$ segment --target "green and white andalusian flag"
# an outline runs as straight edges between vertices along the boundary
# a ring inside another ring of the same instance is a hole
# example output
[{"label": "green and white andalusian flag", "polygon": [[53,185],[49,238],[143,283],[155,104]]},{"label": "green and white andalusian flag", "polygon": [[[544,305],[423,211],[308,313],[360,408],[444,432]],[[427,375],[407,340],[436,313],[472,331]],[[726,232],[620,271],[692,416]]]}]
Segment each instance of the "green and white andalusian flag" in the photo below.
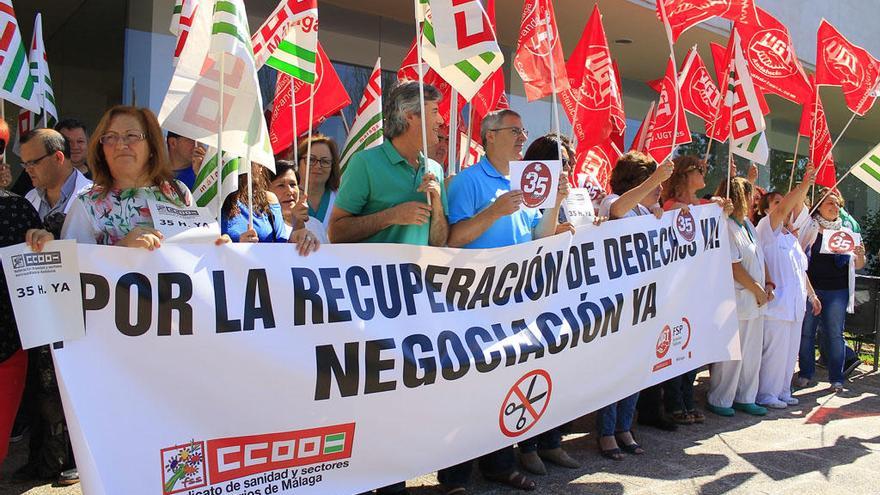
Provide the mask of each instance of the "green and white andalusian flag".
[{"label": "green and white andalusian flag", "polygon": [[314,84],[316,77],[316,70],[318,31],[318,19],[317,0],[282,0],[275,10],[254,34],[251,40],[254,50],[256,65],[258,69],[264,64],[274,68],[308,84]]},{"label": "green and white andalusian flag", "polygon": [[[487,16],[477,0],[453,2],[449,0],[444,0],[444,9],[435,13],[430,8],[434,1],[420,0],[416,14],[418,19],[424,10],[422,45],[422,57],[426,63],[457,91],[465,100],[470,101],[488,79],[504,63],[504,57],[499,48]],[[456,14],[464,15],[460,10],[479,9],[484,22],[475,29],[486,36],[472,35],[464,31],[471,28],[467,23],[456,23]],[[444,61],[450,60],[455,63],[444,65],[441,61],[438,45],[437,33],[450,33],[450,36],[440,36],[444,47]],[[495,48],[469,57],[474,45],[484,47],[491,46]]]},{"label": "green and white andalusian flag", "polygon": [[880,192],[880,144],[879,144],[855,164],[852,170],[852,174],[861,180],[875,191]]},{"label": "green and white andalusian flag", "polygon": [[[223,203],[216,200],[218,191],[216,185],[218,174],[218,156],[217,149],[209,147],[204,160],[194,183],[192,194],[197,205],[201,207],[208,207],[216,217],[218,205]],[[221,174],[222,179],[220,187],[222,197],[224,198],[238,189],[238,174],[248,173],[245,168],[240,169],[242,160],[224,153]]]},{"label": "green and white andalusian flag", "polygon": [[765,131],[761,131],[745,138],[734,140],[734,147],[731,151],[737,155],[759,164],[766,165],[769,158],[769,147]]},{"label": "green and white andalusian flag", "polygon": [[380,59],[378,59],[371,74],[359,105],[356,116],[344,145],[340,162],[341,167],[345,167],[348,161],[354,153],[377,146],[383,143],[383,129],[382,96]]},{"label": "green and white andalusian flag", "polygon": [[[159,114],[159,119],[164,128],[212,147],[219,148],[231,156],[245,157],[274,171],[274,156],[271,149],[267,127],[262,112],[263,106],[244,7],[242,0],[200,0]],[[220,112],[220,70],[223,65],[223,113]],[[222,121],[222,137],[217,139]]]},{"label": "green and white andalusian flag", "polygon": [[26,47],[23,42],[11,0],[0,0],[0,30],[3,34],[0,40],[0,99],[11,102],[22,108],[39,113],[41,109],[35,89],[35,85],[30,73]]}]

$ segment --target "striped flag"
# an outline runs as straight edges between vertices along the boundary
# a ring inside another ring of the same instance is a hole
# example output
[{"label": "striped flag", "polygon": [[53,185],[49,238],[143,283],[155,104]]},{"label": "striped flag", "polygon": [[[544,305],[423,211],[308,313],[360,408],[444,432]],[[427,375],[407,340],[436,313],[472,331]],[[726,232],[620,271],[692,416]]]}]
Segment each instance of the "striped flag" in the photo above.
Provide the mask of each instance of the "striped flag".
[{"label": "striped flag", "polygon": [[[436,32],[443,31],[449,31],[456,32],[454,17],[444,16],[435,18],[429,5],[425,13],[425,20],[423,24],[422,47],[422,57],[426,63],[454,88],[455,88],[464,100],[470,101],[492,74],[503,64],[504,58],[500,50],[484,52],[459,61],[450,65],[442,65],[437,46]],[[488,24],[488,17],[480,6],[484,21]],[[460,47],[460,53],[466,54],[467,50]],[[495,39],[494,31],[491,38]]]},{"label": "striped flag", "polygon": [[30,76],[29,66],[25,46],[23,42],[11,0],[0,0],[0,31],[2,35],[0,39],[0,85],[0,99],[11,102],[23,108],[36,112],[41,112],[40,104],[36,94],[34,81]]},{"label": "striped flag", "polygon": [[356,116],[344,145],[339,165],[344,168],[351,157],[356,152],[374,147],[383,143],[383,129],[382,96],[380,58],[376,63],[363,94]]},{"label": "striped flag", "polygon": [[[263,104],[256,72],[244,6],[242,0],[200,0],[194,16],[192,25],[159,114],[159,119],[165,129],[196,140],[209,146],[218,147],[218,133],[221,123],[220,100],[220,67],[224,67],[222,118],[223,127],[222,150],[234,156],[244,157],[249,155],[251,160],[274,171],[274,160],[266,124],[262,114]],[[221,54],[225,54],[221,65]]]},{"label": "striped flag", "polygon": [[36,112],[25,109],[20,110],[17,123],[18,131],[13,147],[13,152],[17,154],[20,147],[20,138],[35,128],[43,125],[43,111],[46,115],[45,122],[46,127],[54,127],[58,120],[58,114],[49,71],[46,51],[42,35],[41,13],[37,13],[28,57],[30,61],[29,66],[29,71],[34,87],[34,93],[42,111]]},{"label": "striped flag", "polygon": [[309,84],[314,84],[316,77],[318,19],[317,0],[283,0],[258,30],[254,34],[251,40],[258,70],[264,64]]},{"label": "striped flag", "polygon": [[459,133],[459,155],[461,157],[461,169],[463,170],[477,163],[485,153],[483,146],[473,139],[469,139],[465,133]]},{"label": "striped flag", "polygon": [[173,65],[176,65],[188,37],[192,24],[195,12],[200,0],[175,0],[175,2],[170,29],[171,33],[177,37],[173,59]]},{"label": "striped flag", "polygon": [[[216,148],[209,147],[202,165],[194,183],[192,193],[197,206],[209,208],[213,215],[217,216],[217,206],[223,203],[216,201],[217,189],[215,185],[218,177],[218,154]],[[241,160],[224,153],[223,158],[221,193],[223,198],[236,191],[238,187],[238,177],[240,173],[247,173],[246,169],[240,170]]]},{"label": "striped flag", "polygon": [[875,191],[880,192],[880,144],[874,148],[853,166],[852,174],[858,178]]}]

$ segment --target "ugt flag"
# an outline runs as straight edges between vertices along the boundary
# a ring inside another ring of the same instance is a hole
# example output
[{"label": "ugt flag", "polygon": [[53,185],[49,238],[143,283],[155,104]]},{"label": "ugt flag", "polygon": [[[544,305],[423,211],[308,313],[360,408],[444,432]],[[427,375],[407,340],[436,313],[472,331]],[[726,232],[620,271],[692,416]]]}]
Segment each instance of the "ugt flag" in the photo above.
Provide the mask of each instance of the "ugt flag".
[{"label": "ugt flag", "polygon": [[810,160],[817,169],[816,184],[827,187],[833,186],[836,181],[836,171],[834,161],[831,152],[833,144],[824,109],[819,93],[819,86],[814,84],[810,98],[804,102],[800,125],[799,134],[811,138],[809,154]]},{"label": "ugt flag", "polygon": [[681,33],[693,26],[717,16],[736,21],[752,18],[756,16],[754,0],[656,0],[656,14],[663,21],[665,12],[671,36],[673,42],[677,40]]},{"label": "ugt flag", "polygon": [[880,62],[869,54],[866,50],[851,43],[829,23],[823,19],[820,24],[817,35],[818,39],[815,80],[817,85],[827,85],[840,86],[844,93],[848,108],[859,115],[864,115],[873,105],[875,98],[873,94],[880,80]]},{"label": "ugt flag", "polygon": [[[552,85],[555,76],[556,92],[568,90],[570,86],[566,72],[565,60],[555,18],[552,0],[526,0],[523,6],[519,37],[514,62],[514,66],[523,81],[527,100],[532,101],[542,98],[551,94],[553,90]],[[553,75],[551,78],[551,60],[552,59]]]},{"label": "ugt flag", "polygon": [[673,63],[670,56],[660,93],[660,98],[657,104],[645,146],[648,154],[659,164],[671,156],[675,146],[690,142],[691,138],[685,113],[681,107],[675,88],[676,75]]}]

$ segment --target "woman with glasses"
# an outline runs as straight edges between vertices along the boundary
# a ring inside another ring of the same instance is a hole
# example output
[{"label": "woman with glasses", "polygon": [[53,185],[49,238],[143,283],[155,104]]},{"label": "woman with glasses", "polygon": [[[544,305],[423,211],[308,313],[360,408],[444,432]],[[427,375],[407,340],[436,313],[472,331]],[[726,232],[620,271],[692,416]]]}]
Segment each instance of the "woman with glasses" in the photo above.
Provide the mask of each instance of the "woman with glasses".
[{"label": "woman with glasses", "polygon": [[[259,242],[280,243],[294,243],[298,245],[299,254],[305,256],[319,248],[320,242],[314,234],[303,228],[291,231],[286,225],[279,199],[270,189],[265,169],[259,164],[251,163],[251,174],[240,174],[238,189],[225,198],[221,212],[221,231],[230,237],[233,242],[255,243]],[[250,177],[251,183],[252,205],[248,205],[248,181]]]},{"label": "woman with glasses", "polygon": [[61,238],[76,240],[81,243],[100,244],[143,248],[152,250],[161,246],[163,235],[154,225],[149,206],[150,201],[166,202],[178,206],[192,205],[192,195],[185,185],[174,179],[162,132],[155,116],[149,109],[130,106],[115,106],[104,114],[95,130],[88,149],[88,162],[92,168],[94,184],[74,200],[61,231]]},{"label": "woman with glasses", "polygon": [[299,162],[298,167],[300,177],[306,182],[304,176],[307,156],[310,156],[309,176],[308,176],[306,196],[309,216],[315,218],[317,222],[314,234],[324,243],[328,243],[329,239],[326,233],[336,196],[340,183],[341,172],[339,168],[339,154],[337,145],[333,139],[321,134],[316,134],[311,137],[311,153],[307,155],[309,140],[305,139],[299,142],[298,151]]}]

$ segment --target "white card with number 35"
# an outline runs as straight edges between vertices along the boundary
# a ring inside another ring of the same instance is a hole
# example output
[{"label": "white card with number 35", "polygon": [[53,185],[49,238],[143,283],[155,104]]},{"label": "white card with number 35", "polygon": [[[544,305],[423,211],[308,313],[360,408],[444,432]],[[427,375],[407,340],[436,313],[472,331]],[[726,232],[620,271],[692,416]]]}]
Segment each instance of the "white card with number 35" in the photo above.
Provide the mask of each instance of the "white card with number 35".
[{"label": "white card with number 35", "polygon": [[555,204],[562,164],[560,160],[537,160],[533,161],[510,161],[510,178],[512,190],[521,190],[523,194],[523,206],[529,208],[552,208]]},{"label": "white card with number 35", "polygon": [[824,230],[820,253],[825,254],[852,254],[855,247],[861,243],[861,235],[845,228],[840,230]]}]

